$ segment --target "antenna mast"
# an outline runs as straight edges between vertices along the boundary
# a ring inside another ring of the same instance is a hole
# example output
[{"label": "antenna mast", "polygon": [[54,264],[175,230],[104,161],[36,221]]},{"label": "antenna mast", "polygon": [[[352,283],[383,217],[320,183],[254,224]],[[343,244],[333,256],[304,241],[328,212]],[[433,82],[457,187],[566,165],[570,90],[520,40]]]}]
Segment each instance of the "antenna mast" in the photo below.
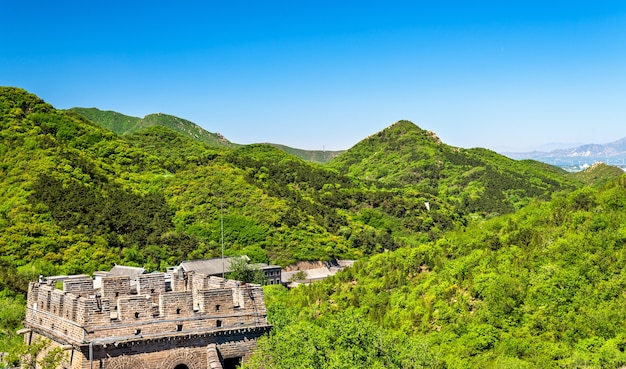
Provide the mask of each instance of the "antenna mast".
[{"label": "antenna mast", "polygon": [[225,278],[224,254],[224,238],[223,217],[223,203],[221,198],[220,201],[220,220],[221,236],[222,256],[222,278]]}]

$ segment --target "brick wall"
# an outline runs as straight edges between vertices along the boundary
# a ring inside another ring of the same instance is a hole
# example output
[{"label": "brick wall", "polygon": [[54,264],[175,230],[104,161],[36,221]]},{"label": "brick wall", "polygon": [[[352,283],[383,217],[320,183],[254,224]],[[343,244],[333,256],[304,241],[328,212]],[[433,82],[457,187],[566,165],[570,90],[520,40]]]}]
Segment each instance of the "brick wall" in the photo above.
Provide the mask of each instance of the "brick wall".
[{"label": "brick wall", "polygon": [[73,279],[63,281],[63,291],[65,292],[72,293],[78,296],[85,297],[95,294],[95,292],[92,279],[88,277],[83,278]]},{"label": "brick wall", "polygon": [[[92,347],[92,360],[97,360],[96,368],[168,368],[165,364],[184,359],[189,368],[206,368],[213,355],[208,347],[214,347],[222,358],[247,358],[256,346],[256,339],[271,327],[267,324],[263,292],[260,286],[196,274],[188,274],[186,284],[176,282],[177,290],[165,292],[165,274],[155,273],[138,277],[136,293],[132,291],[129,277],[102,277],[102,289],[94,289],[92,280],[89,285],[86,279],[74,279],[65,282],[63,291],[45,283],[30,282],[25,324],[33,333],[25,335],[27,344],[33,334],[48,337],[54,341],[56,345],[68,348],[71,360],[63,364],[65,368],[90,368],[88,346]],[[186,286],[186,291],[177,289]]]},{"label": "brick wall", "polygon": [[137,288],[137,293],[142,294],[151,295],[153,302],[158,303],[159,295],[165,293],[165,275],[161,273],[153,273],[149,274],[138,275]]},{"label": "brick wall", "polygon": [[102,278],[101,297],[104,299],[113,299],[122,296],[131,295],[130,281],[130,277],[126,276],[111,276]]}]

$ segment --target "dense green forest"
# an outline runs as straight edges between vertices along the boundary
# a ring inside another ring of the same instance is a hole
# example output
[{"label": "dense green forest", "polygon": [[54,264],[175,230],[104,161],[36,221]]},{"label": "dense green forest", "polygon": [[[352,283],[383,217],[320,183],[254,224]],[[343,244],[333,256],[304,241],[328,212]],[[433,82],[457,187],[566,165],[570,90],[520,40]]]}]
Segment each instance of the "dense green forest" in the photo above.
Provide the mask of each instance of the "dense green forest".
[{"label": "dense green forest", "polygon": [[[95,123],[103,127],[113,131],[121,135],[133,133],[151,127],[166,127],[183,135],[203,142],[214,147],[228,147],[233,148],[241,145],[230,142],[220,134],[206,131],[194,123],[184,119],[169,115],[160,113],[148,115],[142,119],[137,117],[128,116],[114,111],[103,111],[96,108],[85,108],[75,107],[70,110],[75,112]],[[282,144],[268,144],[304,160],[320,163],[326,163],[344,151],[306,150],[288,147]]]},{"label": "dense green forest", "polygon": [[484,215],[497,215],[511,212],[522,207],[535,198],[548,199],[551,193],[563,189],[571,189],[576,185],[565,175],[565,171],[534,161],[516,161],[485,149],[465,149],[453,147],[442,143],[434,133],[419,128],[409,121],[400,121],[386,129],[360,142],[345,153],[330,162],[330,166],[349,176],[372,180],[388,188],[410,188],[420,192],[433,195],[435,201],[445,201],[454,205],[457,214],[478,213]]},{"label": "dense green forest", "polygon": [[219,134],[206,131],[196,124],[185,119],[161,113],[150,114],[142,118],[129,116],[113,111],[103,111],[96,108],[85,108],[75,107],[70,110],[107,129],[121,135],[135,133],[144,129],[155,126],[168,128],[183,135],[205,143],[211,146],[224,147],[235,147],[240,145],[232,143]]},{"label": "dense green forest", "polygon": [[513,214],[487,220],[479,226],[451,232],[437,240],[372,256],[357,263],[350,269],[318,284],[293,290],[268,289],[270,314],[276,328],[260,344],[260,348],[248,368],[341,368],[360,367],[397,368],[616,368],[626,365],[626,273],[623,266],[626,260],[626,177],[622,176],[600,189],[583,188],[570,193],[556,193],[549,202],[536,202]]},{"label": "dense green forest", "polygon": [[[484,149],[460,149],[443,144],[435,135],[403,120],[368,138],[324,164],[303,160],[282,149],[262,144],[242,146],[200,139],[213,136],[191,131],[183,119],[161,114],[140,119],[94,109],[58,110],[32,94],[18,88],[0,87],[0,350],[11,351],[20,344],[15,332],[22,320],[27,283],[40,275],[87,273],[109,269],[115,263],[161,270],[187,259],[214,257],[220,254],[220,214],[222,214],[227,255],[247,254],[253,261],[287,265],[300,260],[360,259],[354,268],[323,284],[290,292],[268,287],[267,299],[274,330],[250,365],[263,368],[271,356],[277,367],[361,367],[365,365],[407,367],[452,367],[477,366],[498,359],[502,367],[531,366],[543,359],[566,366],[577,360],[599,360],[593,349],[578,349],[579,342],[589,330],[563,335],[564,325],[575,321],[578,310],[562,310],[553,318],[554,308],[583,309],[566,298],[555,306],[532,299],[558,292],[561,286],[535,290],[530,287],[539,278],[549,279],[552,275],[534,275],[545,269],[565,280],[564,274],[581,280],[567,289],[574,291],[586,281],[592,284],[581,296],[593,294],[596,312],[618,307],[616,294],[598,295],[605,290],[602,279],[610,280],[621,259],[608,251],[609,245],[617,251],[620,216],[618,202],[624,187],[621,173],[599,166],[577,177],[536,161],[515,161]],[[560,270],[562,252],[608,264],[590,280],[577,269]],[[602,257],[575,247],[590,247],[585,238],[596,219],[604,219],[595,231],[606,233],[606,238],[597,238],[593,252],[605,249]],[[596,335],[602,345],[618,336],[615,323],[613,329]],[[542,334],[534,334],[536,310],[543,312]],[[517,355],[505,345],[525,345]],[[288,353],[299,346],[306,347],[301,356]],[[560,356],[546,357],[558,347]],[[611,323],[621,315],[612,312]]]}]

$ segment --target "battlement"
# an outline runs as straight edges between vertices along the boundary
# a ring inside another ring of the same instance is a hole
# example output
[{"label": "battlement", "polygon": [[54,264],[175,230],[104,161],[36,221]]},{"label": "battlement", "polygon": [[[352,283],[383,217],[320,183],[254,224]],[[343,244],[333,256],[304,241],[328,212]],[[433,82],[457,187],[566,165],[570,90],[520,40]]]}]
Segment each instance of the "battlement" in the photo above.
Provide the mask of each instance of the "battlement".
[{"label": "battlement", "polygon": [[[80,347],[152,339],[200,334],[204,335],[258,328],[265,332],[270,327],[267,322],[262,286],[193,273],[151,273],[138,275],[134,281],[130,276],[104,275],[95,279],[85,276],[54,278],[31,282],[29,286],[25,327],[38,332],[62,344]],[[56,287],[62,280],[62,290]]]}]

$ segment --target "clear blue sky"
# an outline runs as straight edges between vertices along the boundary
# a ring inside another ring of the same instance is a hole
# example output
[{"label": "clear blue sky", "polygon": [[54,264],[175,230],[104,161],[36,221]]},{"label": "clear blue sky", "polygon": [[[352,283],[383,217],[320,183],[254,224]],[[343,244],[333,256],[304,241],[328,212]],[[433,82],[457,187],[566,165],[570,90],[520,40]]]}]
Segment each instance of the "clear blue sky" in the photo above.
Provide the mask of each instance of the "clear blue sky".
[{"label": "clear blue sky", "polygon": [[626,136],[626,1],[306,1],[126,1],[34,1],[0,0],[0,84],[26,88],[58,108],[95,107],[141,117],[150,113],[161,112],[186,118],[237,143],[274,142],[305,149],[343,150],[400,119],[409,119],[423,128],[436,132],[443,141],[454,146],[522,150],[552,142],[581,143],[606,143]]}]

